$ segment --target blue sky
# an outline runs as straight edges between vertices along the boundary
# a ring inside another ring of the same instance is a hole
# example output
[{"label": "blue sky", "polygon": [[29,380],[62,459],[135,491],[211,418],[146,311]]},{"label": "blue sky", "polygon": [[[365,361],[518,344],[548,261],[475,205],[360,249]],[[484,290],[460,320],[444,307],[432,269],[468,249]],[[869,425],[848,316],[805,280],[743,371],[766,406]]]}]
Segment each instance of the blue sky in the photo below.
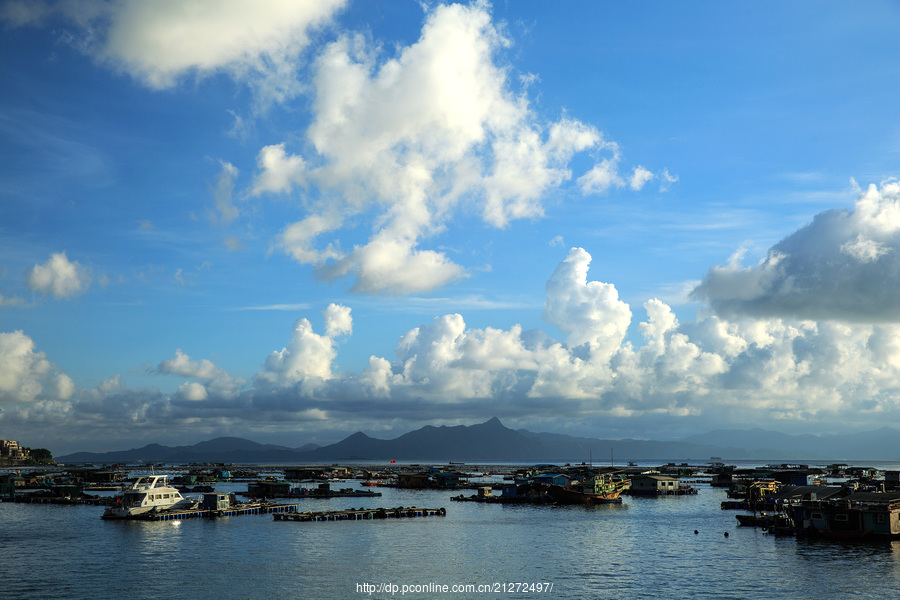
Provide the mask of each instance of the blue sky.
[{"label": "blue sky", "polygon": [[601,437],[672,438],[716,428],[760,426],[787,432],[863,430],[900,422],[900,183],[900,7],[895,2],[689,3],[527,2],[452,4],[405,2],[71,2],[0,3],[0,48],[0,436],[60,453],[133,447],[152,441],[182,445],[225,434],[292,446],[336,441],[357,430],[387,438],[427,424],[473,424],[497,415],[507,426]]}]

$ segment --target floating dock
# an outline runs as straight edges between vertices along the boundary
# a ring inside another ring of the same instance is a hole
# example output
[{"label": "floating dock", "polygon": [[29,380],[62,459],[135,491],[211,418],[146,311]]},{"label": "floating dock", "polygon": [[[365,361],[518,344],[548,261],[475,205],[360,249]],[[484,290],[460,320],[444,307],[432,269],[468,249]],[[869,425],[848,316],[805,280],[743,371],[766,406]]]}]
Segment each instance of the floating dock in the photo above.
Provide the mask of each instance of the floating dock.
[{"label": "floating dock", "polygon": [[100,506],[109,505],[115,501],[111,498],[89,497],[77,498],[46,496],[17,495],[13,497],[4,497],[0,498],[0,502],[24,503],[33,504],[44,504],[67,505],[71,506],[90,505]]},{"label": "floating dock", "polygon": [[698,488],[688,487],[683,488],[673,489],[629,489],[626,493],[632,496],[652,497],[669,496],[698,495]]},{"label": "floating dock", "polygon": [[466,496],[462,495],[450,497],[450,501],[465,502],[490,503],[493,504],[544,504],[548,505],[553,504],[552,500],[545,496],[510,496],[476,495]]},{"label": "floating dock", "polygon": [[242,505],[220,510],[195,509],[185,510],[175,510],[159,512],[149,512],[124,519],[118,518],[114,520],[135,520],[156,521],[179,520],[198,518],[213,518],[254,514],[275,514],[296,512],[299,504],[271,503],[254,503],[252,504]]},{"label": "floating dock", "polygon": [[266,498],[289,499],[295,500],[300,499],[326,499],[342,497],[351,497],[366,498],[381,497],[382,493],[369,490],[346,490],[321,492],[317,490],[312,490],[305,493],[290,493],[286,494],[278,493],[268,494],[258,493],[238,492],[237,495],[253,498]]},{"label": "floating dock", "polygon": [[446,516],[446,510],[441,508],[398,507],[396,508],[352,509],[333,511],[323,511],[317,512],[307,511],[301,512],[279,513],[274,514],[274,520],[279,521],[311,522],[318,521],[363,520],[389,519],[440,516]]}]

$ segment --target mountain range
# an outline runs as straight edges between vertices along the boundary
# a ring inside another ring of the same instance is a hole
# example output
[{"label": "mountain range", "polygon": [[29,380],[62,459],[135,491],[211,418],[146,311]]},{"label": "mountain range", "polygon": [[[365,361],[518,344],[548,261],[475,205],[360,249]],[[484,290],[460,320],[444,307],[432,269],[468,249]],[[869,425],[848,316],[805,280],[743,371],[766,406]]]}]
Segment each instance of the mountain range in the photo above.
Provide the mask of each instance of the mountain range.
[{"label": "mountain range", "polygon": [[390,440],[378,439],[359,432],[328,446],[308,445],[296,448],[259,443],[237,437],[221,437],[188,446],[169,447],[155,444],[133,449],[101,453],[82,452],[56,457],[57,462],[78,463],[101,463],[158,462],[177,463],[202,462],[240,463],[317,463],[335,461],[383,461],[474,462],[618,462],[642,460],[667,461],[708,461],[712,456],[731,460],[900,460],[900,430],[887,427],[864,433],[836,435],[790,435],[758,429],[744,430],[719,430],[674,441],[661,441],[630,439],[600,439],[508,429],[495,417],[483,423],[469,426],[426,426]]}]

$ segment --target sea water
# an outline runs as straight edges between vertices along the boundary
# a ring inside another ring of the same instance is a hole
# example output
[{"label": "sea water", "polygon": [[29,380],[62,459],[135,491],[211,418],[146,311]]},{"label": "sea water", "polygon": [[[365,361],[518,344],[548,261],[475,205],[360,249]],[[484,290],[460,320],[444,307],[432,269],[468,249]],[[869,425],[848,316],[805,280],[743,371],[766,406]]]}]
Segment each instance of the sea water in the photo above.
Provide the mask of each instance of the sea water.
[{"label": "sea water", "polygon": [[[720,509],[726,492],[701,484],[697,495],[650,498],[624,497],[624,503],[585,508],[450,502],[451,492],[375,488],[384,496],[373,498],[302,499],[301,510],[410,506],[447,509],[446,517],[304,523],[275,521],[271,514],[177,521],[143,522],[101,520],[102,507],[0,503],[0,583],[5,598],[88,599],[330,599],[401,598],[458,600],[500,598],[594,599],[663,598],[757,599],[851,598],[895,600],[900,589],[900,542],[851,543],[772,536],[758,529],[738,527],[734,511]],[[233,484],[224,491],[245,489],[245,485]]]}]

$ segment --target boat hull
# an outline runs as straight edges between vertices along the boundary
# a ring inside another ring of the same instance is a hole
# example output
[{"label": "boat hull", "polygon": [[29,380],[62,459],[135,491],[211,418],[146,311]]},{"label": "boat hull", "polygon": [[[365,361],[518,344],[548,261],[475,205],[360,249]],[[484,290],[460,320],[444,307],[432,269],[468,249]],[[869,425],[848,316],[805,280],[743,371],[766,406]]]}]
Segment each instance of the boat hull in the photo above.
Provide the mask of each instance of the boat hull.
[{"label": "boat hull", "polygon": [[184,498],[173,504],[167,505],[141,506],[128,508],[120,507],[108,507],[102,517],[108,519],[121,519],[136,518],[150,513],[159,512],[165,512],[175,510],[186,510],[195,506],[197,502]]},{"label": "boat hull", "polygon": [[553,485],[549,485],[547,491],[549,496],[556,502],[560,504],[585,505],[589,506],[593,505],[618,503],[622,503],[621,491],[617,490],[601,493],[588,493],[559,486]]},{"label": "boat hull", "polygon": [[121,519],[134,518],[152,511],[152,507],[141,507],[129,509],[111,507],[107,509],[101,517],[105,519]]}]

